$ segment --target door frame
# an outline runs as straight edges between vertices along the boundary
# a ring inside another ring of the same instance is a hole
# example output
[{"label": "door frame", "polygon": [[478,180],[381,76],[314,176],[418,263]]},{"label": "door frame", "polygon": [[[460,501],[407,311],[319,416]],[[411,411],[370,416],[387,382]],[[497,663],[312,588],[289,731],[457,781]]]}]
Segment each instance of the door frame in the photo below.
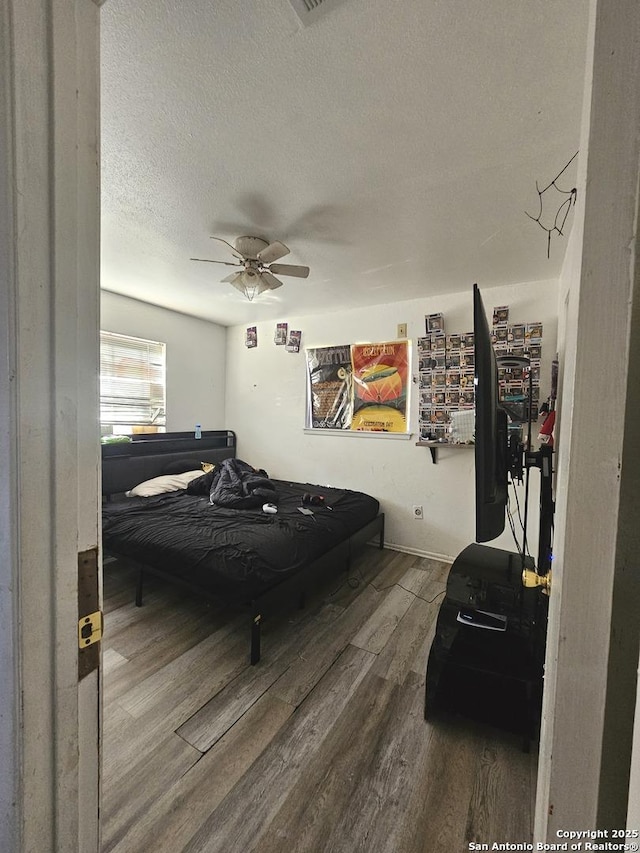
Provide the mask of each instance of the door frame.
[{"label": "door frame", "polygon": [[0,744],[0,850],[98,853],[99,844],[100,665],[80,679],[78,660],[78,555],[83,552],[98,553],[99,534],[98,371],[99,253],[99,7],[91,0],[0,0],[0,53],[3,73],[0,83],[0,277],[1,378],[0,383],[0,572],[0,684],[1,739]]},{"label": "door frame", "polygon": [[585,91],[580,152],[579,200],[572,232],[573,249],[567,257],[559,289],[559,311],[562,316],[566,299],[569,318],[562,355],[563,377],[558,419],[556,536],[548,637],[534,840],[558,843],[558,833],[568,829],[624,829],[628,815],[630,772],[640,761],[637,743],[633,749],[633,731],[638,682],[640,579],[637,569],[640,527],[633,517],[640,485],[640,360],[638,230],[640,201],[640,6],[636,0],[622,0],[614,4],[592,0],[586,60]]},{"label": "door frame", "polygon": [[[3,344],[0,353],[0,585],[0,765],[0,850],[62,853],[98,851],[100,671],[77,682],[77,555],[99,543],[99,458],[97,448],[97,342],[99,307],[99,155],[98,141],[99,9],[95,0],[0,0],[0,128],[0,327]],[[552,837],[559,819],[583,829],[596,824],[610,786],[601,759],[619,685],[612,676],[617,651],[611,635],[614,594],[624,579],[624,551],[634,539],[629,520],[620,515],[619,489],[615,501],[615,541],[606,555],[605,575],[591,551],[583,563],[585,523],[569,514],[585,492],[581,474],[593,459],[585,433],[593,440],[594,388],[608,395],[612,383],[609,376],[600,377],[595,387],[586,369],[597,310],[611,311],[598,282],[614,282],[618,323],[632,311],[620,301],[620,282],[629,282],[629,258],[632,253],[631,281],[637,281],[638,158],[628,117],[638,114],[639,73],[629,50],[639,32],[640,8],[635,0],[592,0],[593,39],[586,83],[590,109],[581,151],[588,152],[584,225],[589,237],[582,247],[576,377],[571,414],[565,412],[564,423],[574,422],[564,456],[568,499],[558,516],[564,541],[557,567],[565,574],[549,647],[556,667],[554,694],[546,690],[536,824],[538,838]],[[567,603],[587,589],[581,570],[586,565],[600,597],[594,602],[582,595],[600,627],[585,649],[575,647],[580,633],[563,634],[573,618]],[[581,704],[577,717],[572,667],[595,664],[587,655],[591,645],[604,642],[607,651],[594,659],[605,697],[595,706]],[[629,458],[637,421],[628,420],[600,445],[635,477]],[[624,393],[615,398],[630,407],[629,352],[637,347],[637,334],[614,342],[606,357],[624,372]],[[637,742],[632,767],[640,761]],[[634,233],[635,244],[620,243]],[[624,227],[618,215],[623,198]],[[597,750],[596,767],[588,753]]]}]

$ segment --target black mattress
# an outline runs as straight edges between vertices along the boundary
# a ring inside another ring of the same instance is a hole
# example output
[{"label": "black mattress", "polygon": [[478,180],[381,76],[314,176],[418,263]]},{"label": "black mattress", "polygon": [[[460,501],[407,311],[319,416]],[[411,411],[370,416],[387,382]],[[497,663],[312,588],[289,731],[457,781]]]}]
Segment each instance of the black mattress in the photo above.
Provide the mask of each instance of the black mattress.
[{"label": "black mattress", "polygon": [[[247,601],[293,575],[375,518],[379,510],[379,503],[375,498],[360,492],[277,480],[273,480],[278,494],[278,513],[266,514],[260,509],[231,509],[210,504],[208,497],[189,495],[184,491],[144,498],[125,498],[103,505],[103,545],[105,552],[129,558],[142,565],[165,573],[210,592]],[[299,511],[304,493],[325,496],[325,506],[311,508],[314,515],[304,515]]]}]

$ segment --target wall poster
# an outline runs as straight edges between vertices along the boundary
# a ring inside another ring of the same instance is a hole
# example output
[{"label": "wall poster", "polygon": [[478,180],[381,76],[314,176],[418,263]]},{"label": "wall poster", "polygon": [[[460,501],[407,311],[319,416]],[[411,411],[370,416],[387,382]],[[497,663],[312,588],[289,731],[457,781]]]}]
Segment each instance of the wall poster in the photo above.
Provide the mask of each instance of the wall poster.
[{"label": "wall poster", "polygon": [[353,414],[351,430],[403,433],[407,432],[408,346],[407,340],[381,343],[352,345],[351,349],[354,393]]},{"label": "wall poster", "polygon": [[308,403],[307,426],[316,429],[333,429],[376,432],[407,433],[407,421],[409,361],[409,343],[405,341],[387,342],[306,349],[308,374]]},{"label": "wall poster", "polygon": [[352,377],[350,345],[340,345],[331,347],[311,348],[306,349],[308,380],[308,410],[307,425],[317,429],[350,429],[353,406],[352,399]]}]

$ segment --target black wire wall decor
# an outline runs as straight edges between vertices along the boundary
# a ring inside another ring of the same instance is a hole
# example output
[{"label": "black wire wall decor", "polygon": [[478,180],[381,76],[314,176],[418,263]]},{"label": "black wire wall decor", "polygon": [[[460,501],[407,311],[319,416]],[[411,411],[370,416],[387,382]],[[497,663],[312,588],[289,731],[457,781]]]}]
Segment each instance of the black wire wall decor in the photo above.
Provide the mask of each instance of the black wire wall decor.
[{"label": "black wire wall decor", "polygon": [[[526,215],[538,224],[547,234],[547,257],[550,258],[550,247],[552,234],[556,232],[558,236],[563,236],[563,229],[570,211],[575,204],[578,190],[574,187],[569,190],[563,189],[556,183],[578,155],[579,151],[576,152],[556,176],[544,189],[540,189],[536,180],[536,188],[539,199],[539,212],[536,217],[526,211]],[[555,203],[552,199],[556,197],[553,191],[545,200],[544,194],[554,190],[562,195],[564,199],[559,205],[553,218],[553,223],[550,228],[542,222],[543,213],[546,217],[548,207],[554,208]]]}]

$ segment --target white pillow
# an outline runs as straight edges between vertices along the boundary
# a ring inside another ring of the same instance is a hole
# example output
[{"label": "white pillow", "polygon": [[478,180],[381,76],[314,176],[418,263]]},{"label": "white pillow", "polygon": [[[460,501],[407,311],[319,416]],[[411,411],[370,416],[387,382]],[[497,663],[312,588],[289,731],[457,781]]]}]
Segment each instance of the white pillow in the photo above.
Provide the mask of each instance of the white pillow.
[{"label": "white pillow", "polygon": [[190,481],[202,475],[202,469],[201,469],[178,474],[171,474],[159,476],[143,482],[133,488],[125,493],[127,497],[140,496],[145,497],[158,495],[176,490],[185,489]]}]

